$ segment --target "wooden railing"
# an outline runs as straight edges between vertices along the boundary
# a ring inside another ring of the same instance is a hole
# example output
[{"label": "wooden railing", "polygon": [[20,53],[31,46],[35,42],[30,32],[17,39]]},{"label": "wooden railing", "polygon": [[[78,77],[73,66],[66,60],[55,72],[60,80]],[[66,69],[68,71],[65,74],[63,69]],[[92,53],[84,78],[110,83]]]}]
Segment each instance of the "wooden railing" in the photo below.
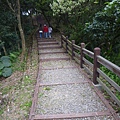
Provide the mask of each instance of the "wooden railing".
[{"label": "wooden railing", "polygon": [[[120,106],[120,101],[116,96],[111,90],[110,88],[106,86],[106,84],[101,80],[103,79],[110,84],[110,86],[114,87],[115,90],[119,92],[120,92],[120,86],[116,83],[101,70],[100,69],[100,65],[102,65],[114,73],[120,78],[120,67],[119,67],[106,59],[101,56],[100,55],[100,48],[96,48],[95,47],[94,52],[88,51],[90,50],[85,49],[85,44],[83,43],[82,42],[80,46],[79,46],[75,44],[75,40],[70,41],[69,39],[68,41],[68,37],[66,37],[63,35],[61,35],[61,47],[65,48],[66,52],[68,52],[75,61],[80,64],[80,67],[85,69],[90,76],[91,74],[93,84],[98,85],[96,84],[100,84],[104,90],[106,90],[107,93],[114,99],[116,103]],[[88,57],[94,61],[92,62],[91,62],[87,59]]]}]

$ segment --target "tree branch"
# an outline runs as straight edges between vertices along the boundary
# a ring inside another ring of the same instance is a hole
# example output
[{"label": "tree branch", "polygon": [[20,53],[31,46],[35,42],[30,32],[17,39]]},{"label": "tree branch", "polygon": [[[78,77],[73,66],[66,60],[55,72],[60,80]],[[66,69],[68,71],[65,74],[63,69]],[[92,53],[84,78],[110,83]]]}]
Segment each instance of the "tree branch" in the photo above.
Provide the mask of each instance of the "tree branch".
[{"label": "tree branch", "polygon": [[9,7],[12,11],[13,12],[15,13],[15,11],[12,7],[10,2],[7,0],[6,0],[8,4]]}]

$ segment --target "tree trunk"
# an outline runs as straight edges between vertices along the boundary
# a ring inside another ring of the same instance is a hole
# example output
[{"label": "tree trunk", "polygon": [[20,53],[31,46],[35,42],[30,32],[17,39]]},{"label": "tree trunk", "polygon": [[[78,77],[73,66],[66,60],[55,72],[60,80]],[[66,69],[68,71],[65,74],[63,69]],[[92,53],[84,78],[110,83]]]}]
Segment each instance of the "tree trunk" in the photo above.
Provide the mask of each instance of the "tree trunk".
[{"label": "tree trunk", "polygon": [[7,52],[5,47],[4,46],[2,47],[4,52],[5,56],[7,56]]},{"label": "tree trunk", "polygon": [[25,48],[25,39],[24,34],[21,23],[20,10],[20,2],[21,1],[17,0],[18,10],[17,14],[18,26],[20,32],[20,36],[22,41],[22,53],[21,60],[23,61],[24,60]]}]

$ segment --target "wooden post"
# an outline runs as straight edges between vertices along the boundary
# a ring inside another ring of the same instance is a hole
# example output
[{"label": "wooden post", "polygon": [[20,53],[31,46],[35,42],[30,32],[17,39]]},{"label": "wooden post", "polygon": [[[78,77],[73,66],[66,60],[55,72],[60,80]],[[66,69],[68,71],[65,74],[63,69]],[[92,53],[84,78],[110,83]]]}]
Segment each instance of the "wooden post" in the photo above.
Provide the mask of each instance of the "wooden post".
[{"label": "wooden post", "polygon": [[67,44],[68,36],[66,36],[66,51],[67,53],[67,48],[68,42]]},{"label": "wooden post", "polygon": [[85,43],[81,43],[80,52],[81,55],[80,60],[80,67],[83,68],[83,63],[84,63],[83,59],[84,57],[83,48],[85,48]]},{"label": "wooden post", "polygon": [[97,56],[100,55],[100,48],[96,47],[98,48],[94,48],[94,60],[93,73],[93,82],[94,84],[98,84],[97,77],[99,77],[99,73],[97,72],[97,68],[101,67],[100,66],[100,65],[97,60]]},{"label": "wooden post", "polygon": [[75,44],[75,40],[72,40],[72,59],[74,59],[74,48],[73,44]]},{"label": "wooden post", "polygon": [[61,48],[63,46],[63,42],[62,33],[61,36]]}]

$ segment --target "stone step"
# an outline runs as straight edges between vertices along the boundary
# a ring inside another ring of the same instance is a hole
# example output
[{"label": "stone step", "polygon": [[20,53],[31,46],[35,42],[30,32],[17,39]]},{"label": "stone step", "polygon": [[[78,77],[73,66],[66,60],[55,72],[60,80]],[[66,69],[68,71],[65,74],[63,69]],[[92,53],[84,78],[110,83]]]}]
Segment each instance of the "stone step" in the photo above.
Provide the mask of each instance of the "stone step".
[{"label": "stone step", "polygon": [[50,49],[61,48],[61,46],[59,45],[48,45],[40,46],[39,44],[38,49]]},{"label": "stone step", "polygon": [[55,54],[42,54],[38,57],[41,59],[50,59],[53,58],[51,59],[60,58],[70,58],[70,56],[66,53],[57,53]]},{"label": "stone step", "polygon": [[47,85],[51,84],[50,85],[54,84],[52,85],[57,84],[62,84],[67,83],[65,84],[74,83],[79,83],[88,82],[84,77],[84,75],[82,75],[80,70],[78,69],[80,68],[75,67],[77,68],[73,67],[75,68],[66,68],[63,66],[65,68],[57,68],[57,67],[53,69],[46,69],[41,71],[39,76],[40,82],[40,84],[49,84]]},{"label": "stone step", "polygon": [[[74,113],[74,114],[81,113],[85,114],[83,113],[97,112],[97,113],[101,112],[104,114],[108,109],[101,100],[92,87],[89,83],[84,83],[80,84],[68,84],[64,85],[46,86],[40,86],[39,88],[38,99],[36,109],[36,114],[45,115],[65,114],[69,114]],[[61,77],[61,79],[66,79],[66,82],[69,77],[66,77],[68,78]],[[54,79],[54,75],[53,73],[53,77]],[[100,119],[103,120],[105,119]],[[112,120],[114,119],[109,119]],[[93,120],[92,118],[91,120]],[[72,80],[72,77],[71,78]]]},{"label": "stone step", "polygon": [[51,41],[49,42],[38,42],[38,45],[50,45],[53,44],[51,45],[59,44],[59,42]]},{"label": "stone step", "polygon": [[41,39],[43,40],[39,39],[38,38],[38,42],[56,42],[56,40],[52,39]]},{"label": "stone step", "polygon": [[51,46],[59,46],[59,44],[57,43],[52,44],[50,43],[46,43],[44,44],[38,44],[38,47]]},{"label": "stone step", "polygon": [[64,68],[62,69],[71,68],[75,67],[76,68],[80,66],[73,60],[57,60],[55,61],[49,61],[41,62],[41,69],[59,69]]}]

